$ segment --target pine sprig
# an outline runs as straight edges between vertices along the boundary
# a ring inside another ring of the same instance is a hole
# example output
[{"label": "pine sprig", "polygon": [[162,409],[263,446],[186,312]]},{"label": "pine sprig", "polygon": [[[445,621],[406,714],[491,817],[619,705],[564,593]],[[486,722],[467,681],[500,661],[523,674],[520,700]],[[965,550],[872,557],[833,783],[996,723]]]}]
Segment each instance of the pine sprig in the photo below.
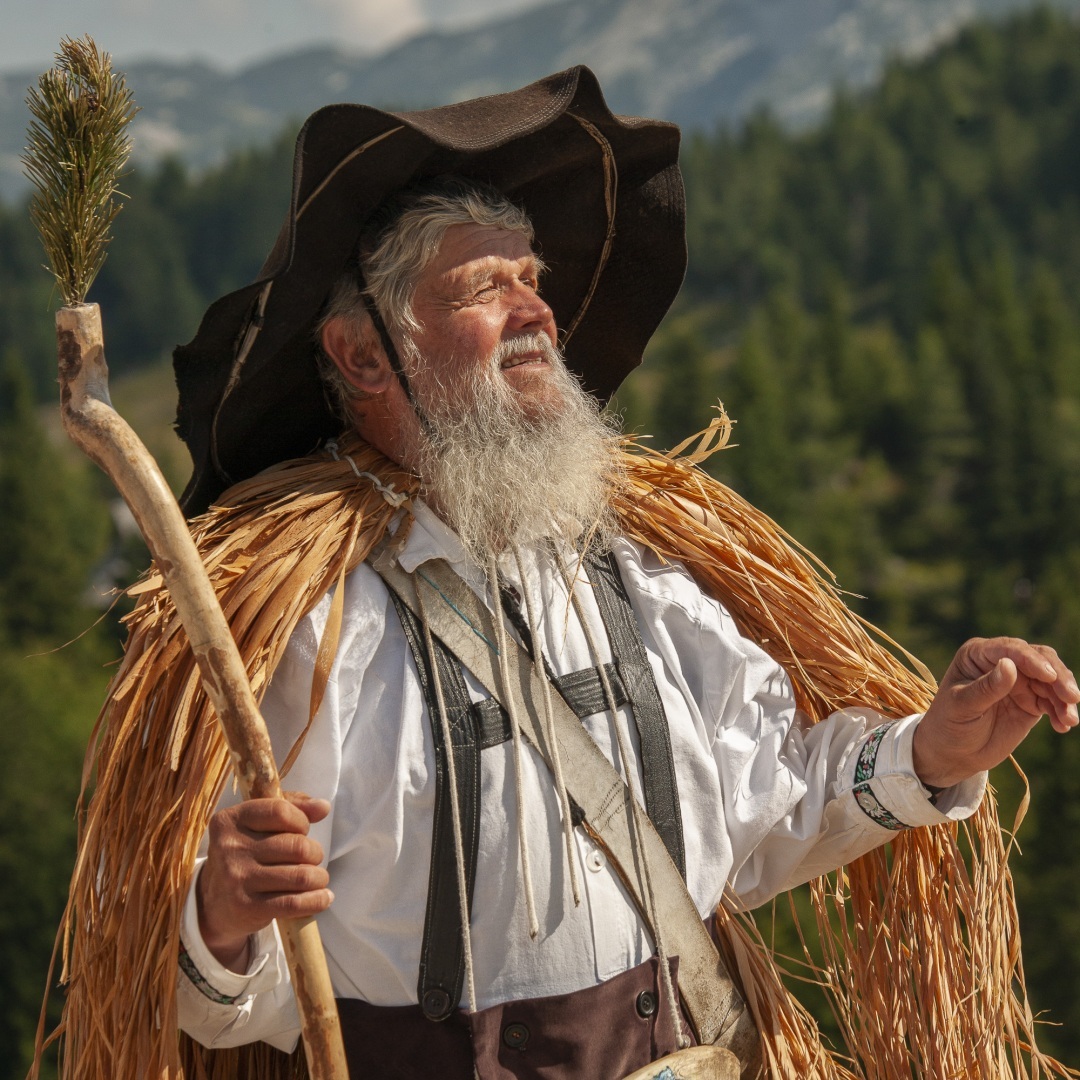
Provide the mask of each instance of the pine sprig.
[{"label": "pine sprig", "polygon": [[91,37],[62,39],[54,68],[40,76],[36,90],[32,88],[26,100],[33,118],[28,129],[28,145],[21,159],[36,192],[29,207],[65,304],[71,306],[82,303],[106,256],[112,223],[123,204],[117,200],[117,184],[132,147],[126,129],[138,110],[123,77],[112,72],[110,54],[100,52]]}]

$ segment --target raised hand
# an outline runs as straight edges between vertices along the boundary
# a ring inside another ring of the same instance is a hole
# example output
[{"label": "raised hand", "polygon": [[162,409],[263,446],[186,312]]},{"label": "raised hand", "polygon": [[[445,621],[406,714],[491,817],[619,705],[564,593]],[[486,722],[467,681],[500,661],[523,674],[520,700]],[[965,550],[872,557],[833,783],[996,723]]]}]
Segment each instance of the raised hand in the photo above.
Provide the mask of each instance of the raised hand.
[{"label": "raised hand", "polygon": [[1018,638],[969,639],[957,652],[928,711],[916,729],[913,746],[914,766],[921,781],[928,786],[945,788],[996,765],[1009,756],[1043,715],[1048,715],[1055,730],[1064,733],[1077,725],[1080,691],[1075,678],[1051,647],[1030,644]]}]

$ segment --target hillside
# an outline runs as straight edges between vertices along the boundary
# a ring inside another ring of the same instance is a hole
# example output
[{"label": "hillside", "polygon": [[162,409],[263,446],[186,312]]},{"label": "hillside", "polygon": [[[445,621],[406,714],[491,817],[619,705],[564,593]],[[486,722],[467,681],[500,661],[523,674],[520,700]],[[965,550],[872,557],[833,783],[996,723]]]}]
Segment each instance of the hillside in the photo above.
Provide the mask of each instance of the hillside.
[{"label": "hillside", "polygon": [[[979,15],[995,17],[1029,6],[1032,0],[562,0],[463,31],[422,34],[374,57],[356,57],[329,46],[287,54],[229,75],[204,65],[143,62],[127,64],[119,57],[143,110],[134,127],[138,158],[143,164],[173,153],[194,169],[216,164],[240,147],[268,141],[287,124],[332,101],[355,101],[401,108],[424,107],[511,88],[580,62],[596,70],[616,112],[674,120],[689,129],[710,131],[719,123],[734,124],[766,106],[786,124],[801,128],[820,119],[837,84],[861,89],[876,80],[889,56],[919,57],[953,36],[960,27]],[[12,197],[23,188],[18,160],[26,124],[25,92],[37,71],[0,74],[0,197]],[[1080,0],[1053,0],[1054,5],[1072,12],[1080,10]]]}]

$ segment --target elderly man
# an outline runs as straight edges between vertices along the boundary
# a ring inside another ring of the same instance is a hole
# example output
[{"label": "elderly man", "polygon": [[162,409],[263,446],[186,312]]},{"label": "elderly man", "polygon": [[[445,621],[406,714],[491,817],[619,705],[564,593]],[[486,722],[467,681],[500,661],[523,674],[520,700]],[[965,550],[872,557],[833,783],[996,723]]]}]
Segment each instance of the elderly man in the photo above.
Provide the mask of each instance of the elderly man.
[{"label": "elderly man", "polygon": [[[909,828],[958,821],[977,809],[988,769],[1006,757],[1044,713],[1061,733],[1076,725],[1080,688],[1053,650],[1011,639],[973,640],[961,647],[928,712],[898,720],[850,707],[811,723],[797,711],[790,677],[687,572],[627,537],[614,505],[627,489],[626,460],[601,404],[635,362],[678,287],[684,259],[676,132],[668,125],[612,117],[589,73],[579,68],[505,96],[409,115],[337,105],[312,117],[301,136],[290,219],[259,282],[212,307],[195,342],[177,354],[182,429],[197,465],[186,504],[197,513],[225,488],[339,431],[325,400],[366,444],[419,480],[419,496],[401,506],[371,556],[301,612],[261,703],[280,757],[299,744],[287,799],[219,804],[182,913],[179,1023],[205,1046],[295,1045],[299,1024],[272,919],[318,915],[355,1077],[621,1077],[699,1037],[737,1039],[748,1074],[757,1068],[738,995],[720,978],[714,992],[730,1004],[718,1019],[702,1014],[699,972],[719,967],[712,943],[700,934],[727,889],[748,906],[854,859]],[[316,458],[351,462],[356,486],[400,506],[402,494],[382,471],[356,467],[353,435]],[[276,571],[246,547],[238,564],[267,577]],[[287,469],[266,514],[294,501]],[[115,922],[154,910],[128,893]]]}]

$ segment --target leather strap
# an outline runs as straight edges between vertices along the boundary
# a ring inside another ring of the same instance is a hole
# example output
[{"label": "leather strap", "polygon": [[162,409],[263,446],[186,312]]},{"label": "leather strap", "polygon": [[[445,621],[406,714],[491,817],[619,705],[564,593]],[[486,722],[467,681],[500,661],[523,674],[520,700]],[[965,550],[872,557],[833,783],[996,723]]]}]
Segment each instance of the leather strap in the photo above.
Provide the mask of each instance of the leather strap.
[{"label": "leather strap", "polygon": [[[586,556],[589,578],[622,684],[618,689],[612,684],[616,706],[630,704],[632,720],[638,733],[642,764],[643,790],[646,812],[662,838],[682,877],[686,878],[685,851],[678,791],[668,725],[653,672],[614,555]],[[564,698],[579,718],[608,710],[603,684],[594,668],[561,677],[554,676],[545,656],[544,665],[548,678],[562,691],[562,681],[580,679],[593,692],[585,712],[563,692]],[[515,627],[530,656],[534,656],[531,631],[522,614],[516,591],[504,584],[500,589],[503,610]],[[606,673],[611,665],[604,665]]]},{"label": "leather strap", "polygon": [[459,1005],[464,981],[464,940],[459,899],[447,753],[431,671],[432,660],[437,663],[447,711],[457,783],[457,797],[462,830],[468,905],[470,912],[478,853],[480,796],[480,724],[458,664],[436,643],[434,659],[427,655],[421,627],[414,614],[391,589],[392,598],[416,664],[434,734],[435,762],[435,806],[425,924],[418,973],[418,1001],[426,1018],[436,1021],[446,1020]]},{"label": "leather strap", "polygon": [[[452,818],[445,744],[431,664],[419,619],[391,589],[390,593],[414,660],[430,721],[435,757],[435,803],[428,891],[418,976],[417,999],[424,1015],[431,1021],[445,1021],[459,1005],[464,981],[463,939],[452,832]],[[434,644],[449,722],[458,786],[459,809],[467,854],[465,872],[470,911],[475,875],[480,791],[481,751],[511,739],[509,715],[493,697],[472,703],[455,657],[435,638]],[[580,719],[607,708],[602,682],[595,668],[552,678],[560,694]],[[616,664],[604,665],[618,706],[629,700]]]},{"label": "leather strap", "polygon": [[682,819],[669,728],[652,669],[613,552],[588,561],[589,577],[600,613],[608,633],[612,654],[619,658],[625,674],[626,690],[639,736],[641,758],[650,765],[643,772],[643,793],[647,815],[661,836],[682,878],[686,880],[686,861]]},{"label": "leather strap", "polygon": [[[744,1061],[757,1054],[757,1036],[750,1013],[732,981],[676,867],[656,830],[646,821],[639,836],[632,835],[630,792],[625,783],[568,707],[556,698],[553,702],[556,735],[568,792],[584,813],[584,827],[608,854],[648,924],[639,867],[643,851],[653,875],[657,922],[661,923],[672,955],[679,955],[683,999],[700,1042],[728,1046]],[[429,590],[426,606],[430,629],[496,699],[505,704],[504,692],[515,694],[526,736],[550,764],[542,723],[530,703],[541,700],[542,687],[526,651],[509,639],[511,686],[504,689],[498,673],[498,659],[489,643],[496,640],[492,613],[444,561],[426,562],[414,577],[404,572],[395,562],[389,548],[384,548],[372,563],[387,584],[415,614],[418,610],[417,589]]]},{"label": "leather strap", "polygon": [[[557,691],[577,717],[583,718],[606,710],[607,706],[602,683],[595,668],[590,668],[555,677],[551,680]],[[472,704],[479,718],[481,749],[486,749],[510,740],[511,736],[508,714],[499,702],[492,698],[487,698]],[[626,704],[628,699],[618,664],[604,664],[605,671],[611,683],[617,706]]]}]

